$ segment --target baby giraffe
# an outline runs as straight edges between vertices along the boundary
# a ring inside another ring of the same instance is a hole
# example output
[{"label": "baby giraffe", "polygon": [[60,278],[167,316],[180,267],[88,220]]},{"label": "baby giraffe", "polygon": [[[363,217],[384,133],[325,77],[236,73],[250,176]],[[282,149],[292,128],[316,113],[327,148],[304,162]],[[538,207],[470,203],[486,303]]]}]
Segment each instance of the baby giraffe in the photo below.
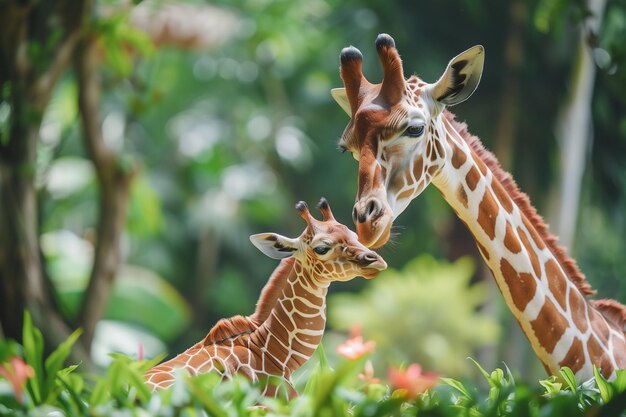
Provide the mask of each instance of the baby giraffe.
[{"label": "baby giraffe", "polygon": [[310,358],[321,341],[326,323],[325,309],[327,289],[332,281],[345,281],[361,276],[371,279],[388,266],[378,254],[359,243],[356,233],[336,221],[326,200],[322,198],[318,206],[323,216],[323,222],[312,217],[305,202],[299,202],[295,207],[307,224],[306,230],[297,238],[292,239],[273,233],[256,234],[250,237],[253,244],[269,257],[276,259],[284,259],[274,272],[262,292],[253,315],[245,317],[239,316],[221,320],[212,328],[204,339],[176,357],[153,368],[145,374],[147,384],[154,389],[166,387],[174,383],[174,368],[183,368],[192,375],[210,372],[216,372],[227,378],[237,373],[242,374],[254,381],[263,381],[265,396],[277,396],[281,385],[287,390],[286,397],[291,398],[297,394],[291,382],[291,375]]}]

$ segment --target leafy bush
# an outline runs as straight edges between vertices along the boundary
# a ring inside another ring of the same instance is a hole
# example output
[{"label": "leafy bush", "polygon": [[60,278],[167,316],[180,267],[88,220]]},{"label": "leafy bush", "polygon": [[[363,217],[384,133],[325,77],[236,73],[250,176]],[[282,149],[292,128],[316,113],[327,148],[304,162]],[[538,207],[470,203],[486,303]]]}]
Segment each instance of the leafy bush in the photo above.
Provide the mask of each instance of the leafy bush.
[{"label": "leafy bush", "polygon": [[483,283],[469,285],[474,270],[474,265],[470,258],[462,258],[453,263],[438,261],[428,255],[417,257],[400,270],[388,269],[371,281],[362,293],[352,294],[336,294],[329,297],[329,322],[334,328],[345,329],[356,323],[360,323],[365,336],[377,341],[377,355],[383,363],[417,362],[446,374],[461,375],[467,368],[466,358],[474,353],[474,349],[495,342],[500,328],[495,319],[477,311],[485,301],[486,292]]},{"label": "leafy bush", "polygon": [[[216,374],[206,374],[193,378],[182,375],[171,388],[152,393],[143,382],[143,373],[157,361],[135,361],[117,354],[104,375],[90,376],[77,371],[78,365],[62,366],[80,332],[75,333],[43,361],[41,334],[26,315],[23,347],[12,341],[0,341],[0,412],[2,416],[211,416],[221,417],[242,416],[360,417],[393,416],[603,416],[626,415],[626,372],[618,371],[616,378],[610,383],[597,372],[594,379],[577,386],[572,370],[564,368],[558,377],[551,377],[534,386],[515,382],[510,372],[497,369],[489,374],[476,364],[487,382],[488,390],[450,378],[442,378],[437,386],[425,392],[412,392],[396,379],[395,386],[390,387],[373,378],[363,379],[366,356],[340,362],[333,368],[328,364],[322,348],[318,354],[318,363],[309,374],[300,396],[290,401],[261,397],[259,388],[244,378],[222,381]],[[405,376],[410,379],[408,369]]]}]

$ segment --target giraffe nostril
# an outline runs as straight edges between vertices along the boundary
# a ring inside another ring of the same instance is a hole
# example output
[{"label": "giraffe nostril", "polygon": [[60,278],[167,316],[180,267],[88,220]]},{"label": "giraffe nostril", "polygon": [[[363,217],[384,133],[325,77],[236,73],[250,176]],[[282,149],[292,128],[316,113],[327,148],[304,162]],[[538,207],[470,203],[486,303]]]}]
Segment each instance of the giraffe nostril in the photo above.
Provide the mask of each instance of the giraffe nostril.
[{"label": "giraffe nostril", "polygon": [[374,218],[379,215],[381,211],[379,202],[373,198],[368,200],[364,208],[359,209],[356,207],[360,204],[355,204],[353,211],[353,219],[354,223],[363,223],[370,219]]},{"label": "giraffe nostril", "polygon": [[376,253],[372,252],[368,252],[359,256],[359,263],[366,266],[375,262],[378,260],[378,256]]}]

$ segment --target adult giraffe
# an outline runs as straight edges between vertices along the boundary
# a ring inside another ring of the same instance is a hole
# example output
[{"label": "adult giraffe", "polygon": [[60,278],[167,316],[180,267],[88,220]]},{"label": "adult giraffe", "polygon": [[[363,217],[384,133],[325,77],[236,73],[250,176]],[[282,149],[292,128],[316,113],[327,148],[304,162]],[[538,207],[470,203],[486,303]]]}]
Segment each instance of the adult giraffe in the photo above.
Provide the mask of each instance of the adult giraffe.
[{"label": "adult giraffe", "polygon": [[339,142],[339,147],[350,152],[358,162],[358,189],[353,215],[359,238],[366,246],[376,248],[387,243],[394,219],[432,182],[471,232],[482,256],[489,267],[505,300],[549,374],[555,374],[563,366],[571,367],[579,381],[592,377],[595,364],[607,378],[613,376],[615,369],[626,368],[626,343],[624,331],[626,308],[615,301],[586,299],[594,292],[575,263],[557,243],[527,197],[476,137],[468,133],[466,125],[459,122],[444,108],[464,101],[474,92],[481,78],[484,59],[483,46],[474,46],[451,60],[441,78],[432,85],[415,76],[405,79],[401,60],[391,36],[381,33],[375,43],[384,71],[383,83],[373,85],[362,75],[362,55],[358,49],[349,47],[342,50],[340,72],[345,88],[334,89],[331,94],[351,118]]},{"label": "adult giraffe", "polygon": [[[321,341],[326,323],[325,306],[327,289],[332,281],[346,281],[358,276],[372,278],[388,266],[380,256],[360,243],[355,233],[335,220],[326,199],[322,199],[318,206],[323,216],[323,222],[312,217],[305,203],[300,201],[296,206],[300,215],[308,223],[306,229],[298,238],[292,239],[273,233],[256,234],[249,238],[267,256],[277,259],[285,259],[273,273],[261,294],[254,314],[248,317],[238,316],[221,320],[211,329],[205,339],[174,358],[154,367],[145,374],[147,384],[154,389],[167,387],[175,381],[175,368],[183,368],[192,375],[214,371],[227,378],[236,373],[242,374],[254,381],[263,380],[265,384],[264,395],[278,396],[280,385],[287,387],[287,398],[296,395],[290,379],[293,372],[309,359]],[[276,377],[285,384],[272,382],[270,377]]]}]

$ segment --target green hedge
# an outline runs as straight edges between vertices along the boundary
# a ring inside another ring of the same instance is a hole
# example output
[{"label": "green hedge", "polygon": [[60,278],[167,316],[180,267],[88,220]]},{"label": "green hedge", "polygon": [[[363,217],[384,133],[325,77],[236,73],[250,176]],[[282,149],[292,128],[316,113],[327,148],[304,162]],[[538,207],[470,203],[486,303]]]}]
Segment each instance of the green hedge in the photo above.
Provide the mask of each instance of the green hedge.
[{"label": "green hedge", "polygon": [[42,336],[26,314],[23,345],[10,341],[0,341],[0,416],[168,416],[212,416],[221,417],[244,416],[360,417],[397,416],[609,416],[626,415],[626,372],[618,372],[615,379],[609,382],[598,373],[594,379],[577,386],[572,370],[564,368],[558,377],[551,377],[533,386],[515,381],[509,370],[497,369],[489,374],[477,364],[485,379],[477,384],[442,377],[436,386],[427,391],[410,395],[411,390],[389,386],[372,378],[362,378],[367,357],[342,361],[333,368],[329,366],[322,349],[314,360],[318,362],[306,377],[306,383],[299,397],[292,400],[263,398],[258,387],[244,378],[222,381],[214,373],[192,378],[183,375],[171,388],[152,393],[143,382],[143,373],[157,361],[137,361],[121,355],[114,355],[113,362],[102,376],[82,373],[79,365],[63,366],[78,335],[78,331],[44,360]]}]

